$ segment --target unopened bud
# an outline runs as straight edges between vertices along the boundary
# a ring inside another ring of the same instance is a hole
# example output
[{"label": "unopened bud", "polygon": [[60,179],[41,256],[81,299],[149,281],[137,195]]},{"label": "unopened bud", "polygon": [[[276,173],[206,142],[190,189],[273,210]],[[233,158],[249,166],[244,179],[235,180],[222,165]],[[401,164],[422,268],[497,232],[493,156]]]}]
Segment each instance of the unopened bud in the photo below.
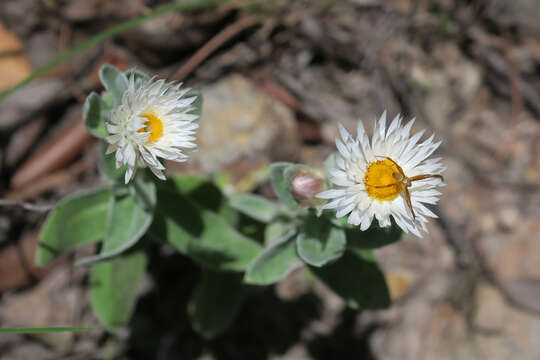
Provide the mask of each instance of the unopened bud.
[{"label": "unopened bud", "polygon": [[316,198],[315,195],[326,189],[326,184],[325,180],[321,177],[311,173],[305,172],[299,172],[292,178],[291,183],[291,192],[296,201],[298,201],[300,204],[314,206],[320,204],[321,200]]}]

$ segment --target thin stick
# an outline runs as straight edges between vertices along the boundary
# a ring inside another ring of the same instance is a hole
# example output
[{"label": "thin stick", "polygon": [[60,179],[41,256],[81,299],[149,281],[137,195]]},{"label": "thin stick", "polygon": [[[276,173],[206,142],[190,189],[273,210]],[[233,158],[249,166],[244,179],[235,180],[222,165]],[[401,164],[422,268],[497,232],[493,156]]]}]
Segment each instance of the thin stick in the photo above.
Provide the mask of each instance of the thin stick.
[{"label": "thin stick", "polygon": [[260,22],[261,18],[255,15],[251,15],[240,19],[227,27],[220,32],[211,39],[203,46],[185,63],[169,78],[175,81],[181,81],[188,75],[209,56],[226,42],[244,30]]},{"label": "thin stick", "polygon": [[17,207],[21,208],[25,210],[39,212],[46,212],[54,208],[54,205],[40,205],[27,202],[19,201],[11,199],[0,199],[0,207]]}]

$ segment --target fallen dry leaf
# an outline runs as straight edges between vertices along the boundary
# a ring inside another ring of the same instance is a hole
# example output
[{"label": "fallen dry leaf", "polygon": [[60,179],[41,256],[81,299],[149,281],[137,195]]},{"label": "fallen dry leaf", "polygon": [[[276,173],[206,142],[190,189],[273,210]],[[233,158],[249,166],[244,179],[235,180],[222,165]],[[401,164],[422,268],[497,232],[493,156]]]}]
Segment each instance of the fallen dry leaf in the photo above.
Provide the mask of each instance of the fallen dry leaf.
[{"label": "fallen dry leaf", "polygon": [[18,244],[14,244],[6,247],[0,252],[0,292],[10,289],[17,288],[28,285],[34,280],[40,279],[49,271],[51,267],[40,269],[35,266],[34,259],[38,241],[38,232],[23,235]]},{"label": "fallen dry leaf", "polygon": [[16,190],[24,187],[30,184],[39,178],[65,166],[75,159],[89,142],[93,140],[93,136],[88,133],[82,120],[79,112],[77,121],[74,121],[72,125],[61,132],[55,137],[38,149],[35,152],[16,172],[11,181],[11,188]]},{"label": "fallen dry leaf", "polygon": [[31,72],[31,67],[25,55],[19,53],[22,49],[21,44],[15,35],[8,31],[0,21],[0,74],[3,74],[0,78],[0,91],[5,90],[27,77]]}]

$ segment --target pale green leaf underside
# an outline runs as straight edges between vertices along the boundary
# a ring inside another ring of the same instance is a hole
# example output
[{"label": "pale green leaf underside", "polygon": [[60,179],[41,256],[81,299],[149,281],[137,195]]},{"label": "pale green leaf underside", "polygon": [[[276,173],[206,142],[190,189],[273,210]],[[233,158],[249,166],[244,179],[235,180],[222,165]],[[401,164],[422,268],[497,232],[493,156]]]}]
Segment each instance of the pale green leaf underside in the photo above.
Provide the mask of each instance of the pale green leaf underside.
[{"label": "pale green leaf underside", "polygon": [[44,266],[48,264],[58,256],[79,246],[100,240],[104,237],[111,195],[111,191],[107,188],[100,188],[85,192],[76,193],[68,196],[63,199],[56,209],[51,212],[47,218],[42,228],[40,236],[39,245],[36,256],[36,263],[40,266]]},{"label": "pale green leaf underside", "polygon": [[256,220],[267,223],[273,220],[279,214],[279,205],[269,201],[262,197],[251,194],[237,194],[229,197],[230,206],[239,211]]},{"label": "pale green leaf underside", "polygon": [[112,96],[114,106],[119,106],[122,102],[122,96],[128,87],[128,80],[126,75],[112,65],[105,64],[100,68],[99,72],[99,76],[102,83],[105,88]]},{"label": "pale green leaf underside", "polygon": [[295,164],[283,162],[277,162],[270,165],[270,175],[273,188],[276,195],[281,202],[286,205],[292,208],[298,206],[298,202],[294,198],[292,194],[290,189],[292,177],[294,176],[296,168]]},{"label": "pale green leaf underside", "polygon": [[265,249],[255,258],[246,271],[244,279],[245,283],[260,285],[266,285],[274,283],[282,279],[295,270],[302,266],[303,264],[296,251],[296,230],[291,230],[284,235],[278,240]]},{"label": "pale green leaf underside", "polygon": [[108,109],[106,104],[102,100],[100,96],[93,91],[86,99],[83,108],[83,117],[86,126],[89,132],[93,135],[99,138],[104,138],[109,135],[105,125],[106,113],[111,109]]},{"label": "pale green leaf underside", "polygon": [[116,195],[112,198],[103,246],[99,254],[94,256],[83,258],[76,265],[86,265],[108,259],[125,251],[136,244],[147,231],[152,222],[153,216],[153,207],[155,204],[155,186],[153,182],[149,181],[142,181],[142,176],[136,178],[131,185],[134,193],[129,193],[120,195]]},{"label": "pale green leaf underside", "polygon": [[314,266],[322,266],[341,257],[345,251],[347,243],[345,233],[342,229],[336,227],[324,217],[318,217],[311,212],[305,219],[300,233],[297,240],[297,247],[298,255],[307,263]]}]

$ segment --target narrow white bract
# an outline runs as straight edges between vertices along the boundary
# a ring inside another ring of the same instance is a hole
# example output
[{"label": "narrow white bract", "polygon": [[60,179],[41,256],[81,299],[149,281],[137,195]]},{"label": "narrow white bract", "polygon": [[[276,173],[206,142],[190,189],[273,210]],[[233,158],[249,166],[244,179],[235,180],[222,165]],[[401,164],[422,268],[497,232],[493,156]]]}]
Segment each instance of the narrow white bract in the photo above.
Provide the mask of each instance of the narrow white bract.
[{"label": "narrow white bract", "polygon": [[[391,226],[390,215],[394,218],[396,223],[406,232],[411,232],[421,238],[421,230],[427,233],[427,217],[438,217],[424,205],[427,204],[436,204],[440,193],[436,188],[444,185],[441,174],[445,169],[439,158],[427,159],[439,146],[441,142],[433,142],[433,135],[423,142],[418,143],[424,132],[423,130],[411,136],[410,132],[414,119],[403,125],[399,114],[386,128],[386,110],[375,124],[373,137],[370,141],[361,122],[359,122],[355,140],[340,123],[339,128],[341,139],[336,138],[336,144],[339,152],[336,156],[335,167],[328,169],[332,189],[318,193],[317,197],[329,200],[322,209],[335,209],[337,218],[348,215],[348,223],[360,226],[361,230],[367,230],[370,226],[374,216],[378,221],[380,227]],[[406,198],[410,198],[410,208]]]},{"label": "narrow white bract", "polygon": [[198,115],[189,114],[196,108],[192,105],[197,97],[184,97],[190,89],[180,89],[181,84],[167,83],[163,80],[136,81],[132,75],[129,79],[129,85],[123,95],[121,105],[114,109],[107,124],[107,129],[110,134],[106,139],[109,144],[107,153],[116,152],[115,156],[117,169],[127,163],[127,169],[124,182],[128,183],[133,177],[138,166],[148,166],[153,173],[160,179],[165,180],[163,172],[165,168],[157,157],[180,162],[186,161],[188,157],[184,152],[195,148],[194,137],[198,124]]}]

